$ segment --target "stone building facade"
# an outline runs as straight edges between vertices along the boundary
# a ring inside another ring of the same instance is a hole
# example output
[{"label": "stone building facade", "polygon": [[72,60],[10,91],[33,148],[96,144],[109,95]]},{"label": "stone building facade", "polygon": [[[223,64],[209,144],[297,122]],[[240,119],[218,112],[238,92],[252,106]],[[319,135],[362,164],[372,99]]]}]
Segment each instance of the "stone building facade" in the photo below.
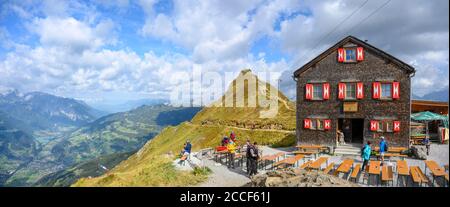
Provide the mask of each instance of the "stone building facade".
[{"label": "stone building facade", "polygon": [[348,36],[294,72],[294,78],[297,83],[297,139],[300,144],[319,144],[336,147],[338,130],[345,134],[345,143],[364,143],[368,141],[378,143],[381,135],[385,137],[391,146],[398,146],[409,147],[411,79],[415,72],[413,67],[369,44],[354,37]]}]

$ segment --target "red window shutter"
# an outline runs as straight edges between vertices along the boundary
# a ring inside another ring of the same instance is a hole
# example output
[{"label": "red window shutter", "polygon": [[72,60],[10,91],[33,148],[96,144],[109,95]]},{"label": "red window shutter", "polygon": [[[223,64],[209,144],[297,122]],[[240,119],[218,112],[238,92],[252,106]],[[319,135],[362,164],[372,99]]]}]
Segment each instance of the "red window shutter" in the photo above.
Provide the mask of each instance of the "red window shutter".
[{"label": "red window shutter", "polygon": [[344,62],[344,49],[342,48],[338,48],[338,62]]},{"label": "red window shutter", "polygon": [[379,99],[381,96],[381,83],[379,82],[373,82],[373,98],[375,99]]},{"label": "red window shutter", "polygon": [[363,61],[364,59],[364,52],[363,47],[357,47],[357,61]]},{"label": "red window shutter", "polygon": [[331,129],[331,120],[327,119],[328,120],[324,120],[324,129],[327,130]]},{"label": "red window shutter", "polygon": [[338,99],[345,99],[345,95],[346,85],[345,83],[339,83],[338,86]]},{"label": "red window shutter", "polygon": [[400,130],[400,121],[394,121],[393,123],[394,127],[393,125],[393,131],[395,132],[399,132]]},{"label": "red window shutter", "polygon": [[329,99],[330,89],[330,84],[328,83],[324,83],[323,86],[323,98],[324,100],[328,100]]},{"label": "red window shutter", "polygon": [[400,97],[400,87],[399,82],[393,82],[392,85],[392,98],[395,99],[399,99]]},{"label": "red window shutter", "polygon": [[375,120],[371,120],[370,123],[370,130],[373,131],[377,131],[379,127],[379,122]]},{"label": "red window shutter", "polygon": [[364,97],[364,89],[363,84],[362,82],[358,82],[357,85],[357,91],[356,98],[359,99],[363,99]]},{"label": "red window shutter", "polygon": [[304,128],[306,129],[310,129],[311,125],[311,120],[309,119],[304,119]]},{"label": "red window shutter", "polygon": [[311,84],[306,84],[306,88],[305,97],[306,100],[311,100],[313,96],[313,85]]}]

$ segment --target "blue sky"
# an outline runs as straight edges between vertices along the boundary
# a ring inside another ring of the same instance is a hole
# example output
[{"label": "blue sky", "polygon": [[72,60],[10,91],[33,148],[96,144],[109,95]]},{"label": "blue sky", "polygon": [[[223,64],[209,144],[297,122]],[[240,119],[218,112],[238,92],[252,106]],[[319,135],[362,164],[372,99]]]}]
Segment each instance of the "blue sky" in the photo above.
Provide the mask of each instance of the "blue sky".
[{"label": "blue sky", "polygon": [[[414,66],[418,72],[413,81],[414,94],[422,95],[436,91],[448,89],[448,1],[442,0],[431,1],[415,0],[406,6],[402,0],[394,0],[361,24],[363,19],[385,2],[369,0],[360,10],[356,10],[365,0],[318,1],[302,0],[251,0],[247,1],[153,0],[111,0],[87,1],[75,0],[67,1],[53,0],[39,1],[27,0],[22,1],[1,1],[0,9],[0,92],[14,88],[23,92],[42,91],[62,96],[81,99],[91,104],[124,102],[131,99],[154,98],[166,97],[176,84],[169,78],[180,72],[190,72],[193,67],[202,67],[205,71],[236,72],[249,67],[254,71],[274,71],[283,73],[281,88],[289,97],[295,97],[295,88],[290,77],[294,70],[345,36],[352,35],[363,39]],[[359,11],[326,38],[322,38],[353,11]]]}]

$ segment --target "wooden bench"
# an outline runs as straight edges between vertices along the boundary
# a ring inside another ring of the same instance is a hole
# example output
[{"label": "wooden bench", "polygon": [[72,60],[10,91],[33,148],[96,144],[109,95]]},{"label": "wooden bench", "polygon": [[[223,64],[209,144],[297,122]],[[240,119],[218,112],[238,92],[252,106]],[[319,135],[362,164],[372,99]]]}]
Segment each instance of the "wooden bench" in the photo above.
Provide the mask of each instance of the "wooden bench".
[{"label": "wooden bench", "polygon": [[309,156],[314,155],[314,159],[315,158],[317,157],[317,154],[320,154],[318,152],[306,151],[293,151],[292,153],[295,155],[302,155]]},{"label": "wooden bench", "polygon": [[392,183],[393,186],[393,171],[392,166],[383,166],[382,169],[382,179],[381,177],[382,182],[386,182],[387,184]]},{"label": "wooden bench", "polygon": [[330,163],[323,171],[323,173],[328,174],[332,169],[333,171],[334,165],[334,163]]},{"label": "wooden bench", "polygon": [[435,179],[440,177],[444,178],[445,174],[445,169],[439,166],[435,161],[431,160],[425,160],[425,175],[427,174],[427,170],[428,168],[431,172],[433,178],[432,185],[434,185]]},{"label": "wooden bench", "polygon": [[302,155],[295,155],[297,156],[289,157],[278,162],[273,165],[274,168],[284,168],[283,165],[287,165],[291,166],[296,164],[299,160],[303,159],[305,157]]},{"label": "wooden bench", "polygon": [[420,169],[418,166],[411,166],[410,168],[410,172],[413,183],[418,184],[420,186],[422,186],[422,183],[428,183],[428,179]]},{"label": "wooden bench", "polygon": [[327,163],[328,161],[328,157],[319,157],[318,159],[311,163],[312,164],[308,167],[311,169],[320,170],[323,163]]},{"label": "wooden bench", "polygon": [[361,167],[361,164],[357,164],[353,169],[352,173],[351,173],[350,178],[352,181],[353,179],[356,184],[357,180]]},{"label": "wooden bench", "polygon": [[[402,160],[403,160],[408,157],[407,155],[392,153],[386,153],[385,152],[384,157],[387,157],[389,159],[392,157],[398,157]],[[380,154],[379,156],[381,156]]]},{"label": "wooden bench", "polygon": [[353,165],[354,161],[353,159],[347,159],[343,161],[336,170],[334,174],[335,176],[339,176],[340,173],[348,174],[350,171]]},{"label": "wooden bench", "polygon": [[308,169],[308,168],[312,163],[312,161],[308,161],[304,163],[300,166],[300,169]]}]

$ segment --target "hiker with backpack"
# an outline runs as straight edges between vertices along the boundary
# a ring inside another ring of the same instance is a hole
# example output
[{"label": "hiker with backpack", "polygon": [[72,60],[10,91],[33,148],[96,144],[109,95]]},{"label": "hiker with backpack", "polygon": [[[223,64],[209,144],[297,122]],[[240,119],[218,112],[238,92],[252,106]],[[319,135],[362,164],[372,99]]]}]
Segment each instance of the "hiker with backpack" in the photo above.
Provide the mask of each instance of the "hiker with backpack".
[{"label": "hiker with backpack", "polygon": [[227,143],[228,157],[228,167],[233,169],[235,168],[234,161],[235,156],[236,152],[236,144],[234,140],[229,140],[228,145]]},{"label": "hiker with backpack", "polygon": [[190,155],[192,147],[191,142],[190,144],[190,140],[187,140],[184,147],[183,152],[184,150],[184,155],[186,155],[188,160],[190,160]]},{"label": "hiker with backpack", "polygon": [[369,159],[370,161],[371,151],[371,143],[369,140],[366,145],[362,148],[361,153],[362,161],[363,159],[362,171],[364,171],[365,167],[368,163]]},{"label": "hiker with backpack", "polygon": [[382,162],[381,163],[382,166],[384,162],[384,156],[386,151],[387,153],[388,147],[386,140],[385,142],[385,137],[383,136],[380,137],[381,139],[379,146],[379,150],[380,156]]},{"label": "hiker with backpack", "polygon": [[250,168],[248,173],[249,177],[250,177],[257,174],[257,162],[259,158],[259,155],[257,145],[256,147],[257,143],[258,142],[254,142],[254,144],[249,146],[247,149],[247,154],[248,154],[247,158],[250,165]]}]

